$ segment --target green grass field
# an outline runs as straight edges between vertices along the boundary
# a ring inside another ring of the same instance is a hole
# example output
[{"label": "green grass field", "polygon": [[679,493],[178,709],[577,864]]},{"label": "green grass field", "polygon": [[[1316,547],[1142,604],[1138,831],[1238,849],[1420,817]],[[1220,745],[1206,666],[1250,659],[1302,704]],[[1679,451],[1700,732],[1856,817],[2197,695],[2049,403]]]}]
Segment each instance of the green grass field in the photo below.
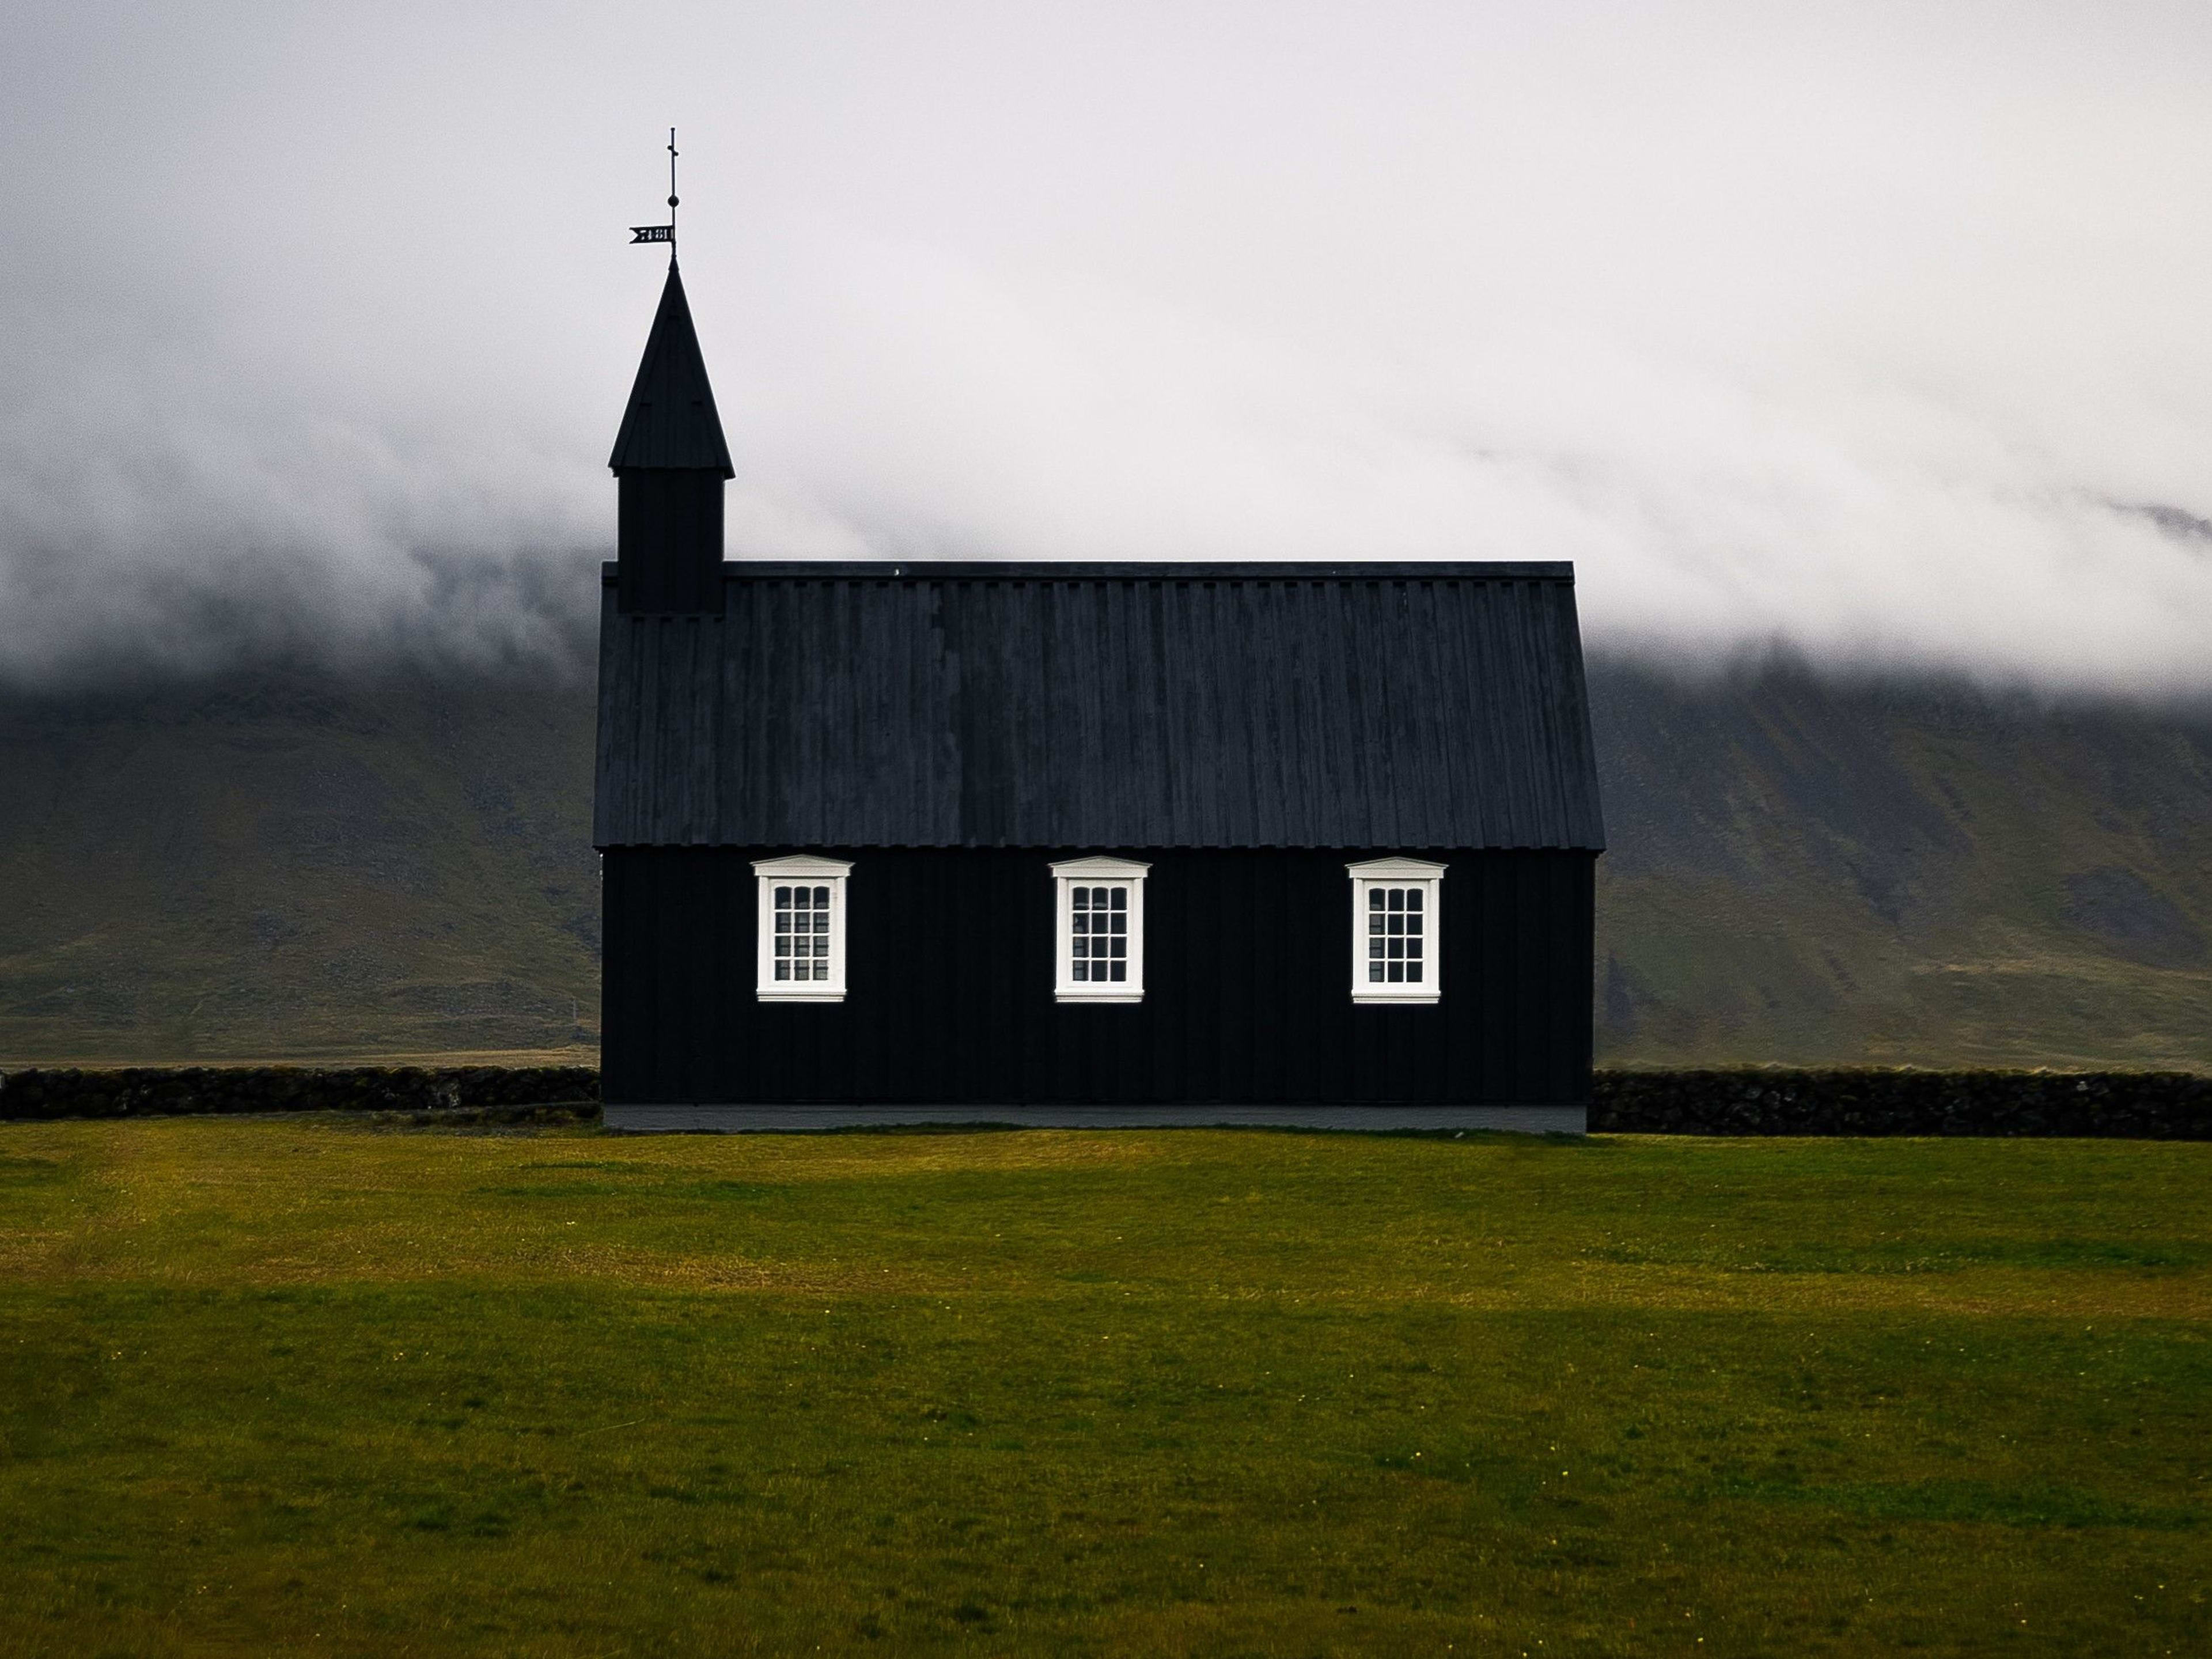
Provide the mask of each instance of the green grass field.
[{"label": "green grass field", "polygon": [[0,1127],[0,1653],[833,1653],[1644,1655],[2212,1653],[2212,1146],[1985,1141],[1448,1140],[1194,1132],[678,1139],[392,1132],[332,1121],[179,1121]]}]

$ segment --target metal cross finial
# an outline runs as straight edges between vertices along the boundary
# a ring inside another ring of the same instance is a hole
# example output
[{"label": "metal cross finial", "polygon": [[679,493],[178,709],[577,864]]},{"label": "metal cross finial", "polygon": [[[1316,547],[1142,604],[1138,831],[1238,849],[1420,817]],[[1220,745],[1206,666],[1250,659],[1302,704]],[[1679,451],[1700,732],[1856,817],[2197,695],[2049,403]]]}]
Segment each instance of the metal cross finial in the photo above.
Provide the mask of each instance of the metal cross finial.
[{"label": "metal cross finial", "polygon": [[672,272],[676,267],[676,228],[675,219],[678,201],[677,191],[677,161],[676,128],[671,127],[668,148],[670,156],[671,184],[667,204],[670,210],[670,222],[665,225],[631,226],[633,245],[641,243],[665,243],[670,246]]}]

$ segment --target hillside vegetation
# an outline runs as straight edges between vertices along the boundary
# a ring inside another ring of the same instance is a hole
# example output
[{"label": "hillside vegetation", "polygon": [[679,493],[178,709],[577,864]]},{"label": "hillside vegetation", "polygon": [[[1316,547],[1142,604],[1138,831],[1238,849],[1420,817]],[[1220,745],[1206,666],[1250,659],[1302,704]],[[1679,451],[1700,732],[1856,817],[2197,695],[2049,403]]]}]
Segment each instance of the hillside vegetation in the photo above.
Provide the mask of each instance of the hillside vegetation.
[{"label": "hillside vegetation", "polygon": [[588,683],[488,678],[346,679],[265,675],[142,693],[9,701],[0,710],[0,1055],[117,1060],[596,1049],[599,861],[589,843],[592,714]]},{"label": "hillside vegetation", "polygon": [[1594,669],[1594,711],[1612,849],[1601,862],[1597,1000],[1601,1064],[1725,1063],[2111,1066],[2212,1070],[2212,711],[2045,705],[1940,684],[1869,681],[1839,684],[1789,669],[1691,685],[1650,672],[1601,664]]},{"label": "hillside vegetation", "polygon": [[[1933,682],[1831,681],[1788,668],[1697,681],[1601,659],[1592,685],[1612,850],[1601,863],[1597,1000],[1601,1064],[1881,1063],[2212,1067],[2212,712],[2037,705]],[[596,1041],[597,861],[588,845],[592,709],[587,675],[322,675],[250,674],[135,692],[9,696],[0,712],[0,1060],[162,1060],[588,1051]]]}]

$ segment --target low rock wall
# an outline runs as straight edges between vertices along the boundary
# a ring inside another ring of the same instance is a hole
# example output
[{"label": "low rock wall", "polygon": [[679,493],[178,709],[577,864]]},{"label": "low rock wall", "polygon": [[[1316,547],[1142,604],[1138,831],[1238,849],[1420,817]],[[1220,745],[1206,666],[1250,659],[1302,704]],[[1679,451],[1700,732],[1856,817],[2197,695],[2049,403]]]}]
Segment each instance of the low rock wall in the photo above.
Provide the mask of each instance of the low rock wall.
[{"label": "low rock wall", "polygon": [[598,1102],[599,1073],[586,1066],[342,1067],[242,1066],[117,1069],[30,1068],[0,1073],[0,1119],[101,1118],[301,1111],[451,1113]]},{"label": "low rock wall", "polygon": [[1761,1069],[1700,1071],[1601,1071],[1596,1074],[1589,1125],[1591,1132],[1759,1136],[2054,1136],[2212,1139],[2212,1078],[2180,1073],[2096,1073],[1844,1069]]},{"label": "low rock wall", "polygon": [[[2212,1078],[2187,1073],[1743,1069],[1698,1071],[1599,1071],[1588,1124],[1592,1132],[1759,1136],[1832,1135],[2080,1136],[2212,1140]],[[599,1076],[590,1067],[265,1067],[84,1069],[33,1068],[0,1073],[0,1119],[104,1118],[317,1110],[405,1113],[445,1121],[459,1115],[531,1121],[546,1107],[596,1109]]]}]

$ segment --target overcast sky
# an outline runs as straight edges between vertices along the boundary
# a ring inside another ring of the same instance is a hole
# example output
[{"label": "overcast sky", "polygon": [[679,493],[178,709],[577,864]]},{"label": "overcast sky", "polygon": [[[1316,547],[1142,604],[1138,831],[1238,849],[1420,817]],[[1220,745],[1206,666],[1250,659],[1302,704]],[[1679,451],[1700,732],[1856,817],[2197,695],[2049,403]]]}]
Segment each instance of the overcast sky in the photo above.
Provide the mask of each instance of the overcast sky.
[{"label": "overcast sky", "polygon": [[624,228],[664,217],[665,126],[682,129],[684,270],[733,453],[732,556],[1574,559],[1589,635],[1717,658],[1779,638],[1810,653],[2117,690],[2212,687],[2212,5],[2189,3],[1492,3],[586,6],[12,3],[0,72],[0,673],[18,682],[216,660],[302,627],[347,649],[425,635],[456,649],[540,648],[595,599],[584,559],[611,551],[614,491],[604,465],[662,276]]}]

